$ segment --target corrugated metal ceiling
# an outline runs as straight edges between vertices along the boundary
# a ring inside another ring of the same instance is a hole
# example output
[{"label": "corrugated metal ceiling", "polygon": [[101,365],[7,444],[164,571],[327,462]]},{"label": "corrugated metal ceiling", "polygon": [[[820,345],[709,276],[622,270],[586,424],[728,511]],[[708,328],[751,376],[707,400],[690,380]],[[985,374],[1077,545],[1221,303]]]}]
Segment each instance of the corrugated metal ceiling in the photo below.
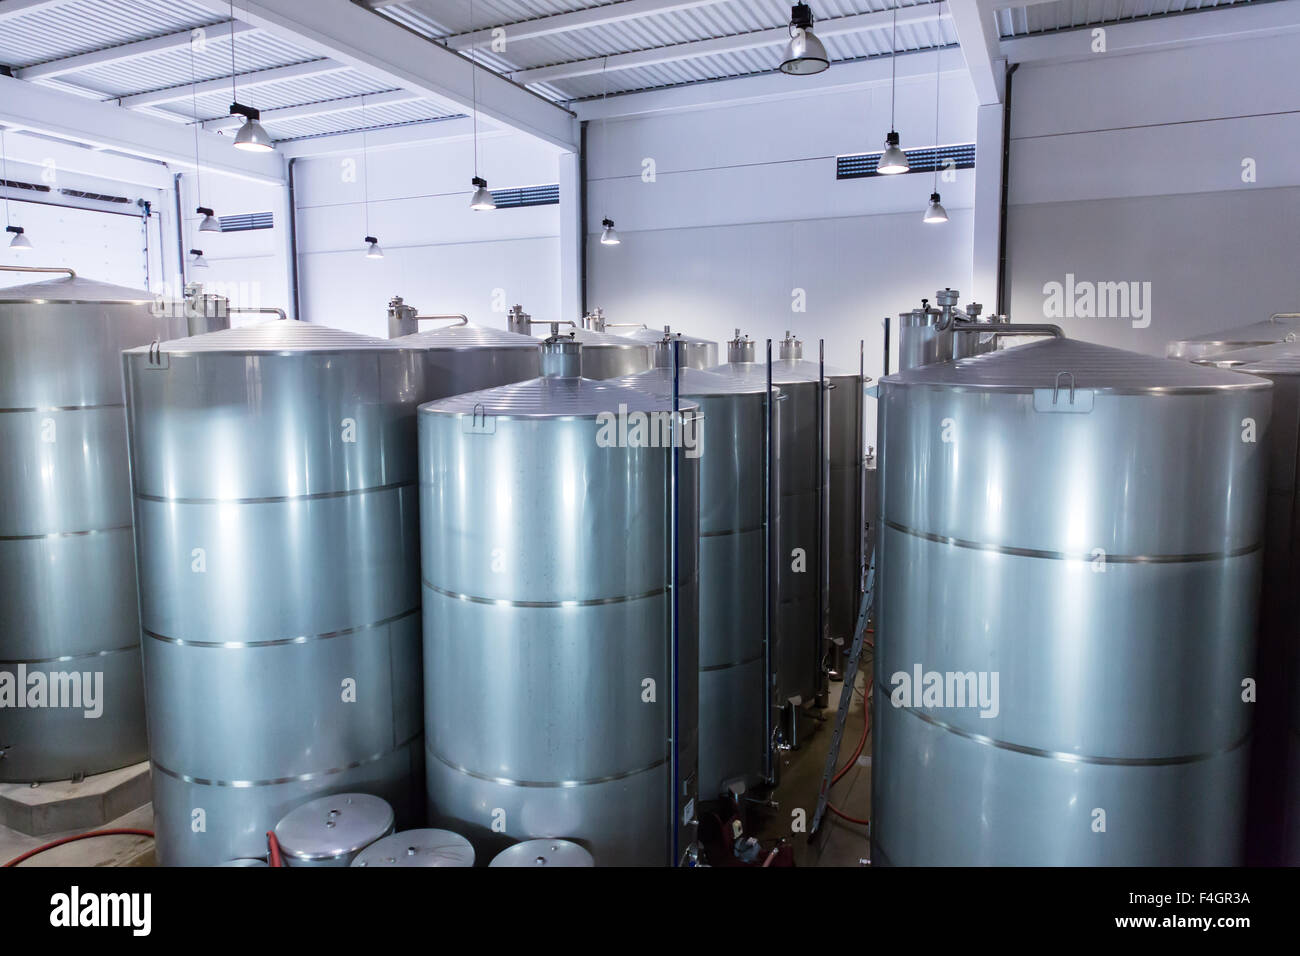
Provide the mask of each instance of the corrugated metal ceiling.
[{"label": "corrugated metal ceiling", "polygon": [[1006,38],[1102,24],[1191,12],[1254,2],[1271,2],[1271,0],[1057,0],[1024,8],[1011,8],[997,11],[995,15],[1000,35]]}]

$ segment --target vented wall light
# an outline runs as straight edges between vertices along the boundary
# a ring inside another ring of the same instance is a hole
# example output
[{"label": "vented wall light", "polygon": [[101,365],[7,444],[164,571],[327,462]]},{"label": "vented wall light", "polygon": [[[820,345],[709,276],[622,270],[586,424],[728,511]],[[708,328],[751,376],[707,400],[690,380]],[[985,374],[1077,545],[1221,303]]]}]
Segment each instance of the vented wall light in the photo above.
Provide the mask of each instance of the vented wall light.
[{"label": "vented wall light", "polygon": [[786,46],[783,60],[779,68],[782,72],[792,75],[809,75],[819,73],[827,69],[829,65],[829,59],[823,43],[813,34],[813,16],[810,7],[804,3],[798,3],[792,7],[789,27],[790,39]]}]

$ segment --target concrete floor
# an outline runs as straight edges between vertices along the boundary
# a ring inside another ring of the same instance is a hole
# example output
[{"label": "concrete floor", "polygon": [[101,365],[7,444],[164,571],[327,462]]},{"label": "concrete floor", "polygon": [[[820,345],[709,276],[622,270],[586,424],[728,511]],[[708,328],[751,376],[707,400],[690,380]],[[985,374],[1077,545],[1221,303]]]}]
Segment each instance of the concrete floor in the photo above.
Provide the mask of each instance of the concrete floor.
[{"label": "concrete floor", "polygon": [[[806,832],[794,832],[795,810],[802,809],[805,821],[811,824],[842,687],[838,682],[831,684],[827,709],[821,712],[824,720],[805,736],[799,749],[781,752],[781,782],[772,797],[779,806],[755,816],[756,834],[766,845],[783,836],[792,843],[797,866],[859,866],[871,856],[866,828],[840,819],[828,813],[816,843],[809,844]],[[21,866],[149,866],[154,864],[152,841],[145,837],[119,836],[86,840],[53,849]],[[850,816],[869,820],[872,739],[868,738],[862,757],[831,791],[832,803]],[[863,727],[863,689],[870,664],[869,655],[858,675],[856,693],[849,712],[838,763],[841,767],[855,748]],[[0,826],[0,863],[10,859],[30,849],[77,831],[34,837]],[[104,828],[124,827],[153,829],[152,807],[148,804],[107,823]]]}]

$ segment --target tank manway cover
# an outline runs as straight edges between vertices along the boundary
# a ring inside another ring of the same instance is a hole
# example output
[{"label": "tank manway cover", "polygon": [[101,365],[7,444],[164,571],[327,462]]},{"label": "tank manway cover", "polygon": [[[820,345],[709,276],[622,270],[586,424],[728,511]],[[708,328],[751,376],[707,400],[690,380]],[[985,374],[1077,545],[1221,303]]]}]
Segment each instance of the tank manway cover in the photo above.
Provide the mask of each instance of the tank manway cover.
[{"label": "tank manway cover", "polygon": [[1242,348],[1279,343],[1300,338],[1300,318],[1277,318],[1229,329],[1218,330],[1189,339],[1171,341],[1168,346],[1166,354],[1172,358],[1194,360]]},{"label": "tank manway cover", "polygon": [[45,302],[131,304],[146,303],[154,300],[155,296],[147,291],[119,286],[79,277],[64,276],[0,289],[0,304]]},{"label": "tank manway cover", "polygon": [[275,834],[285,854],[301,860],[328,860],[352,855],[391,832],[394,824],[394,814],[390,805],[379,797],[362,793],[344,793],[314,799],[294,809],[275,825]]},{"label": "tank manway cover", "polygon": [[[763,394],[766,379],[750,379],[746,377],[730,377],[713,371],[679,367],[679,396],[702,396],[737,394]],[[642,390],[654,395],[671,399],[672,389],[672,376],[670,368],[660,367],[647,371],[610,380],[605,384]]]},{"label": "tank manway cover", "polygon": [[264,353],[343,352],[359,350],[404,348],[403,339],[389,340],[359,334],[326,326],[293,320],[276,319],[267,322],[216,331],[168,341],[154,346],[144,346],[130,351],[144,353],[151,349],[175,355],[194,353]]},{"label": "tank manway cover", "polygon": [[917,367],[885,378],[888,385],[916,385],[1027,392],[1037,389],[1073,388],[1120,394],[1187,392],[1226,389],[1268,388],[1270,383],[1219,369],[1068,339],[1054,338],[960,360]]},{"label": "tank manway cover", "polygon": [[[593,418],[603,413],[671,411],[671,401],[659,398],[643,390],[614,385],[608,382],[574,377],[544,377],[433,401],[420,406],[420,413],[516,418]],[[695,409],[694,405],[681,401],[681,409]]]},{"label": "tank manway cover", "polygon": [[392,834],[366,847],[352,862],[352,867],[473,867],[476,853],[469,841],[455,832],[439,829],[415,829]]},{"label": "tank manway cover", "polygon": [[506,867],[557,868],[594,867],[593,856],[581,846],[571,841],[554,839],[537,839],[523,842],[508,848],[497,855],[490,863],[489,867]]},{"label": "tank manway cover", "polygon": [[1241,372],[1262,372],[1293,373],[1300,372],[1300,343],[1278,343],[1271,345],[1258,346],[1233,350],[1199,360],[1196,363]]},{"label": "tank manway cover", "polygon": [[428,349],[516,348],[537,349],[541,340],[533,337],[505,330],[468,325],[458,325],[420,332],[390,340],[401,347]]}]

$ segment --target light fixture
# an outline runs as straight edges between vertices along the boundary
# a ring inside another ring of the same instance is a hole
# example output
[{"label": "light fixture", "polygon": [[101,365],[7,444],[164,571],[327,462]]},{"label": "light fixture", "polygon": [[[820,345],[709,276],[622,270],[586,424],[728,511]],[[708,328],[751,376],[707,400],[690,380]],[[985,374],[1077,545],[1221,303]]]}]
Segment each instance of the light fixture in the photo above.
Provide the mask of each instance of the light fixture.
[{"label": "light fixture", "polygon": [[196,210],[196,214],[202,214],[203,218],[200,223],[199,227],[199,231],[206,232],[221,232],[222,228],[220,222],[216,218],[213,210],[207,207],[199,206]]},{"label": "light fixture", "polygon": [[934,182],[929,205],[923,217],[923,223],[943,223],[948,221],[948,216],[940,201],[940,195],[937,189],[937,183],[939,164],[939,113],[941,52],[936,50],[936,91],[934,152],[933,156]]},{"label": "light fixture", "polygon": [[896,29],[897,1],[893,9],[891,35],[891,128],[885,140],[885,149],[877,164],[876,173],[890,175],[904,173],[909,170],[910,164],[906,154],[900,147],[899,135],[894,128],[896,81]]},{"label": "light fixture", "polygon": [[809,75],[821,72],[828,68],[829,60],[823,44],[813,33],[813,16],[809,6],[801,2],[792,7],[789,28],[790,38],[786,46],[783,61],[778,68],[783,72],[792,75]]},{"label": "light fixture", "polygon": [[233,0],[230,4],[231,31],[230,35],[231,61],[232,101],[229,111],[230,115],[242,115],[245,121],[234,139],[234,146],[239,149],[252,152],[268,152],[274,149],[274,142],[260,123],[260,110],[239,103],[236,88],[236,73],[235,42],[236,24],[234,13]]},{"label": "light fixture", "polygon": [[195,160],[195,191],[198,204],[196,213],[203,216],[199,226],[200,232],[221,232],[221,226],[212,209],[202,205],[200,152],[199,147],[199,129],[200,123],[197,106],[195,57],[194,56],[194,46],[197,32],[191,34],[189,52],[191,71],[191,103],[193,118]]},{"label": "light fixture", "polygon": [[365,94],[361,99],[361,130],[363,138],[363,177],[365,228],[366,234],[363,241],[367,246],[365,256],[369,259],[382,259],[384,255],[376,237],[370,234],[368,185],[369,179],[368,154],[367,127],[365,112]]},{"label": "light fixture", "polygon": [[375,236],[367,235],[363,241],[368,244],[365,256],[369,259],[380,259],[384,258],[384,254],[379,244],[378,240]]},{"label": "light fixture", "polygon": [[190,261],[191,266],[195,268],[208,268],[208,263],[205,258],[201,249],[190,249],[189,252],[193,258]]},{"label": "light fixture", "polygon": [[614,228],[615,224],[613,220],[605,217],[602,221],[603,231],[600,238],[600,242],[605,245],[617,245],[621,243],[621,240]]},{"label": "light fixture", "polygon": [[471,199],[471,209],[479,211],[486,211],[496,209],[494,197],[488,189],[486,180],[478,176],[474,176],[470,183],[476,187]]},{"label": "light fixture", "polygon": [[32,242],[27,238],[23,227],[19,226],[7,225],[6,231],[14,234],[12,239],[9,244],[9,248],[17,253],[34,248]]}]

